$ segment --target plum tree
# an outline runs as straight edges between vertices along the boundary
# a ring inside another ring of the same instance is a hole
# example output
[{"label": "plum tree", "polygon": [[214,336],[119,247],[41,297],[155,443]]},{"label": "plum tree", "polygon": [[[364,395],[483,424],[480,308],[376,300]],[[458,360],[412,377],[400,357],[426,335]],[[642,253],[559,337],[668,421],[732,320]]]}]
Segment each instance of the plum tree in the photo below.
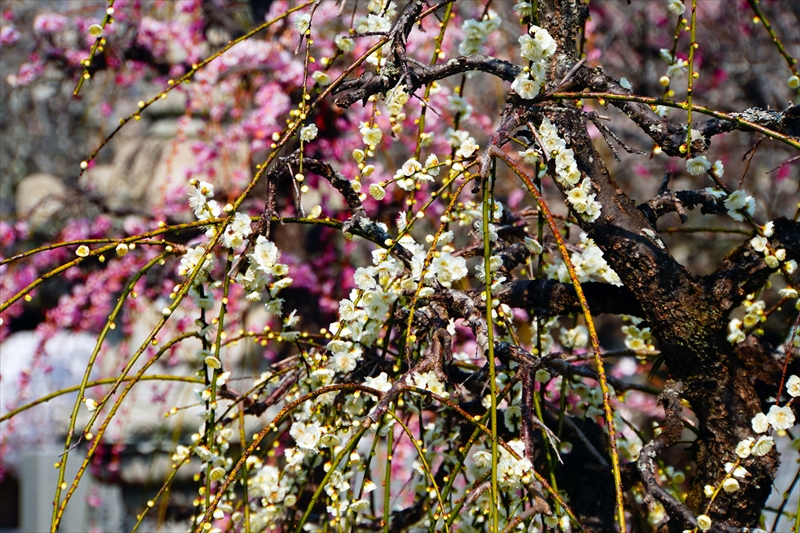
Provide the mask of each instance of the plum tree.
[{"label": "plum tree", "polygon": [[[31,47],[6,82],[17,99],[48,83],[66,87],[94,122],[72,126],[86,135],[98,123],[106,126],[75,167],[72,186],[87,209],[29,235],[24,219],[3,221],[2,337],[21,329],[26,308],[39,305],[36,331],[43,343],[62,330],[89,332],[98,339],[79,386],[56,393],[77,392],[64,440],[64,455],[84,454],[80,474],[70,486],[61,458],[51,526],[55,532],[81,475],[113,439],[108,428],[135,389],[148,380],[194,382],[198,403],[156,400],[171,419],[191,406],[200,421],[178,423],[171,446],[172,469],[135,519],[137,529],[157,502],[168,502],[176,472],[192,470],[197,490],[188,527],[195,531],[433,530],[438,531],[753,531],[766,525],[765,506],[792,434],[800,379],[791,371],[799,348],[797,262],[800,258],[797,155],[800,144],[800,109],[785,100],[798,94],[796,13],[778,3],[645,2],[631,5],[565,0],[507,3],[455,0],[274,2],[252,6],[232,1],[117,2],[52,13],[9,9],[0,36],[3,47]],[[195,134],[187,167],[146,173],[141,205],[110,200],[114,186],[98,193],[99,166],[120,183],[133,164],[107,165],[102,159],[125,130],[156,117],[163,100],[178,100],[178,139]],[[799,516],[786,509],[787,494],[770,524],[788,528]],[[6,423],[33,405],[17,402],[0,420]],[[251,7],[267,22],[247,22]],[[44,296],[52,289],[64,292],[57,302]],[[746,33],[744,43],[725,28]]]}]

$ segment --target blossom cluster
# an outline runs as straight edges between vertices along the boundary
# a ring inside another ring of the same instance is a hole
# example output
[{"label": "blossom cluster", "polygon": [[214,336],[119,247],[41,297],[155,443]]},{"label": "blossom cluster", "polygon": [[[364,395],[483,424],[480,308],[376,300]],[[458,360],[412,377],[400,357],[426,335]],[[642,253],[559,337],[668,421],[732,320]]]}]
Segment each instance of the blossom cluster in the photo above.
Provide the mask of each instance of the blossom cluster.
[{"label": "blossom cluster", "polygon": [[[570,259],[573,264],[579,283],[596,279],[621,287],[622,282],[617,274],[608,264],[603,256],[603,252],[585,232],[581,232],[580,241],[575,245],[582,250],[571,253]],[[566,265],[560,261],[546,266],[546,272],[548,276],[564,283],[572,283]]]},{"label": "blossom cluster", "polygon": [[632,325],[626,325],[622,326],[622,331],[626,336],[624,343],[628,349],[639,352],[646,351],[652,351],[655,349],[651,341],[652,336],[649,327],[638,327],[642,320],[638,318],[626,316],[622,318],[631,320]]},{"label": "blossom cluster", "polygon": [[764,260],[767,266],[774,269],[779,267],[780,263],[784,261],[784,266],[790,276],[797,268],[797,264],[795,260],[786,261],[786,250],[782,248],[772,250],[768,242],[767,238],[772,236],[773,232],[773,222],[768,222],[763,229],[762,235],[757,235],[750,240],[751,245],[755,251],[764,255]]},{"label": "blossom cluster", "polygon": [[[729,462],[724,465],[725,475],[718,489],[710,484],[704,487],[705,496],[712,499],[720,488],[727,493],[733,493],[741,489],[741,483],[746,483],[751,473],[741,464],[755,461],[771,452],[775,445],[774,437],[766,434],[770,430],[775,431],[778,435],[782,435],[796,424],[796,419],[790,403],[800,395],[800,377],[793,375],[786,381],[786,389],[791,398],[790,402],[784,406],[772,405],[767,413],[758,413],[751,419],[751,427],[756,436],[747,437],[738,442],[734,451],[737,458],[736,464]],[[708,516],[703,515],[703,530],[709,530],[712,522]],[[702,519],[698,516],[698,523]]]},{"label": "blossom cluster", "polygon": [[[528,484],[532,481],[533,468],[531,463],[528,459],[524,457],[524,443],[520,440],[516,439],[508,442],[508,446],[521,458],[517,459],[510,452],[504,448],[499,448],[499,454],[497,467],[498,477],[498,484],[504,489],[509,490],[516,489]],[[472,458],[475,466],[479,469],[487,469],[491,464],[492,460],[492,456],[490,452],[480,450],[473,453]]]},{"label": "blossom cluster", "polygon": [[328,329],[336,336],[326,345],[332,356],[332,369],[339,374],[345,374],[353,371],[363,357],[363,348],[371,346],[377,339],[387,313],[400,294],[398,279],[404,272],[403,264],[382,250],[377,250],[372,253],[374,266],[357,268],[354,275],[355,282],[358,288],[351,291],[350,298],[339,301],[339,321],[331,324]]},{"label": "blossom cluster", "polygon": [[555,179],[564,189],[567,195],[567,200],[574,211],[587,221],[592,222],[599,218],[602,206],[597,200],[591,180],[588,176],[581,181],[581,173],[577,166],[572,149],[566,147],[565,141],[559,137],[557,129],[546,116],[539,127],[539,134],[542,140],[543,146],[554,160],[556,172]]},{"label": "blossom cluster", "polygon": [[522,57],[530,62],[528,66],[523,67],[522,72],[517,76],[512,84],[512,89],[524,99],[534,99],[539,93],[540,89],[544,82],[547,68],[546,60],[555,54],[557,47],[556,42],[545,29],[532,25],[528,34],[519,37],[520,53]]},{"label": "blossom cluster", "polygon": [[765,307],[765,302],[761,300],[754,301],[755,295],[751,294],[747,296],[744,302],[746,313],[742,321],[735,318],[730,321],[728,327],[728,335],[727,340],[733,344],[736,344],[745,340],[746,336],[745,330],[751,331],[766,318],[764,311]]},{"label": "blossom cluster", "polygon": [[[430,154],[426,160],[424,167],[416,158],[411,158],[404,163],[396,172],[392,180],[404,191],[410,192],[415,190],[419,182],[432,182],[439,173],[439,160],[435,154]],[[380,190],[384,187],[380,184],[374,184],[375,189],[370,185],[370,194],[377,199],[382,199]]]},{"label": "blossom cluster", "polygon": [[464,21],[461,28],[464,35],[464,39],[459,46],[458,51],[460,55],[473,55],[481,53],[483,47],[487,41],[490,34],[501,27],[502,21],[494,11],[490,10],[486,17],[479,21],[475,19],[468,19]]}]

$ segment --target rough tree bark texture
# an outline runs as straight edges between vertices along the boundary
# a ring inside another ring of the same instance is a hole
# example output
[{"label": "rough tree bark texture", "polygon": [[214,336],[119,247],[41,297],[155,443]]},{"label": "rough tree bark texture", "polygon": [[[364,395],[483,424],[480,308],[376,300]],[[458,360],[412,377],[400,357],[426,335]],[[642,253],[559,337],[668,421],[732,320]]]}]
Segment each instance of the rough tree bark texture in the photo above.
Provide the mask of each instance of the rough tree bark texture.
[{"label": "rough tree bark texture", "polygon": [[[586,121],[579,113],[554,111],[545,113],[573,147],[579,168],[590,176],[604,210],[601,218],[592,224],[577,217],[581,226],[603,251],[606,259],[635,297],[658,342],[671,376],[684,384],[683,395],[699,419],[699,436],[691,450],[697,468],[686,504],[696,514],[703,512],[706,499],[703,486],[717,484],[724,472],[724,463],[736,461],[734,450],[739,441],[751,435],[750,421],[755,414],[763,411],[762,403],[777,390],[755,386],[760,377],[773,384],[780,378],[780,369],[756,341],[736,351],[726,339],[726,327],[730,311],[742,302],[746,294],[763,285],[772,272],[747,242],[729,256],[718,271],[706,277],[694,276],[675,260],[660,240],[651,233],[655,228],[609,175],[600,155],[594,148],[586,128]],[[717,527],[756,525],[779,464],[775,450],[768,455],[745,465],[751,474],[735,494],[720,493],[709,514]],[[553,60],[549,86],[557,84],[579,59],[574,44],[575,34],[589,11],[586,6],[576,2],[552,0],[540,3],[540,22],[559,43],[559,52]],[[777,220],[772,245],[786,248],[788,257],[798,258],[800,238],[800,225],[786,219]],[[571,90],[596,89],[603,78],[602,69],[582,67],[575,75]],[[622,104],[628,115],[641,115],[640,124],[654,120],[647,106],[634,107]],[[669,531],[680,531],[692,525],[673,515]]]}]

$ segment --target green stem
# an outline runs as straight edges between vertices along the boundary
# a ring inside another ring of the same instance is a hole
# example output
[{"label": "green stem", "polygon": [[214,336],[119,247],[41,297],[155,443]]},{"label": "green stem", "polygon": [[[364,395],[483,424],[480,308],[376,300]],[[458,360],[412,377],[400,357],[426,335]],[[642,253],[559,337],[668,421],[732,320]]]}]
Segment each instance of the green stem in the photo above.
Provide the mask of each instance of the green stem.
[{"label": "green stem", "polygon": [[696,40],[696,0],[692,0],[691,11],[690,34],[690,41],[688,65],[687,100],[687,130],[686,153],[687,159],[691,157],[692,135],[691,137],[692,125],[692,100],[693,96],[694,66],[694,55],[695,51],[699,46]]},{"label": "green stem", "polygon": [[[118,379],[117,377],[101,379],[89,382],[83,388],[83,384],[65,388],[47,395],[13,410],[0,417],[0,423],[7,421],[22,412],[49,401],[59,396],[94,387],[116,383]],[[200,384],[204,381],[200,379],[186,376],[168,375],[152,375],[139,377],[139,381],[174,381]],[[135,377],[126,377],[121,380],[127,382],[132,381]]]},{"label": "green stem", "polygon": [[392,452],[394,436],[394,428],[390,428],[387,435],[387,452],[384,477],[383,512],[383,519],[382,523],[383,527],[383,533],[389,533],[389,526],[391,494],[392,464]]},{"label": "green stem", "polygon": [[492,436],[491,451],[492,455],[491,476],[491,511],[492,519],[491,533],[499,532],[499,506],[497,474],[498,462],[497,435],[497,391],[494,346],[493,319],[492,315],[493,305],[493,299],[491,290],[492,278],[490,264],[492,246],[489,237],[489,224],[494,210],[490,208],[493,203],[493,188],[495,173],[495,165],[493,161],[492,173],[490,179],[491,183],[483,182],[483,245],[485,285],[484,289],[486,312],[486,322],[488,343],[487,362],[489,369],[490,392],[491,398],[491,428]]},{"label": "green stem", "polygon": [[797,59],[793,58],[786,50],[760,9],[758,0],[747,0],[750,6],[771,37],[777,48],[786,61],[792,73],[796,76],[798,76],[797,63]]}]

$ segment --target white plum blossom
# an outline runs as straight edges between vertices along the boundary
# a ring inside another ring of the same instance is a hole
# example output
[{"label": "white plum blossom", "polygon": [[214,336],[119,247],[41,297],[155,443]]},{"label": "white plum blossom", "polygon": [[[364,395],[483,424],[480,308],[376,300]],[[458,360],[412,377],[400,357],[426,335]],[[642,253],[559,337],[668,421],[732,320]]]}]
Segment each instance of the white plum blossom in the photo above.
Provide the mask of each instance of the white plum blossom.
[{"label": "white plum blossom", "polygon": [[525,237],[523,243],[527,250],[533,255],[539,255],[543,249],[541,245],[537,240],[530,237]]},{"label": "white plum blossom", "polygon": [[439,379],[437,375],[434,371],[429,371],[424,373],[414,372],[411,376],[411,385],[424,390],[427,390],[441,397],[445,398],[449,397],[449,394],[445,388],[444,384]]},{"label": "white plum blossom", "polygon": [[273,298],[264,305],[265,312],[270,315],[276,316],[280,316],[282,313],[282,305],[284,300],[281,298]]},{"label": "white plum blossom", "polygon": [[337,373],[348,373],[354,370],[362,357],[363,352],[360,346],[352,346],[348,349],[334,354],[333,366]]},{"label": "white plum blossom", "polygon": [[727,478],[723,483],[722,487],[725,492],[730,493],[737,491],[740,488],[739,483],[735,478]]},{"label": "white plum blossom", "polygon": [[463,257],[456,257],[447,252],[441,252],[439,256],[432,262],[431,267],[440,283],[445,287],[450,288],[453,282],[457,281],[465,277],[468,273],[466,261]]},{"label": "white plum blossom", "polygon": [[[620,278],[610,267],[604,258],[602,250],[582,231],[578,247],[582,248],[582,252],[573,252],[570,259],[574,266],[580,283],[591,280],[589,279],[595,278],[617,286],[623,285]],[[569,272],[562,261],[557,264],[550,264],[546,269],[548,276],[564,283],[571,283]]]},{"label": "white plum blossom", "polygon": [[[791,397],[796,397],[800,396],[800,378],[796,375],[791,375],[787,381],[786,386],[787,391]],[[796,290],[795,293],[796,296]]]},{"label": "white plum blossom", "polygon": [[229,248],[234,249],[244,244],[244,239],[250,235],[252,231],[250,217],[238,211],[231,222],[226,228],[222,237],[223,245]]},{"label": "white plum blossom", "polygon": [[742,324],[741,320],[737,319],[732,319],[729,323],[727,340],[732,344],[737,344],[745,340],[746,336],[744,332],[741,328]]},{"label": "white plum blossom", "polygon": [[755,433],[765,433],[769,428],[769,422],[766,415],[763,413],[757,413],[751,421],[751,427]]},{"label": "white plum blossom", "polygon": [[687,170],[690,174],[695,176],[703,174],[709,171],[711,164],[708,160],[705,155],[700,155],[686,161],[686,166]]},{"label": "white plum blossom", "polygon": [[550,57],[555,53],[557,46],[555,41],[545,29],[536,26],[532,26],[530,32],[534,36],[526,35],[520,36],[518,40],[520,47],[520,53],[522,57],[531,61],[536,62],[541,61]]},{"label": "white plum blossom", "polygon": [[522,73],[517,76],[511,86],[511,87],[522,99],[534,99],[539,93],[540,89],[540,85],[529,77],[527,73]]},{"label": "white plum blossom", "polygon": [[475,141],[474,137],[469,137],[462,142],[460,146],[455,154],[463,159],[466,159],[470,157],[479,149],[479,145]]},{"label": "white plum blossom", "polygon": [[329,85],[332,81],[331,77],[327,73],[323,71],[317,71],[312,74],[312,77],[319,86],[325,86]]},{"label": "white plum blossom", "polygon": [[311,21],[311,15],[307,13],[303,13],[294,17],[293,22],[295,28],[301,35],[305,35],[308,30],[309,30]]},{"label": "white plum blossom", "polygon": [[754,444],[752,448],[752,454],[757,457],[760,457],[768,454],[774,445],[774,438],[767,436],[761,436]]},{"label": "white plum blossom", "polygon": [[669,12],[673,15],[680,16],[685,12],[685,7],[682,0],[668,0],[668,4],[667,8]]},{"label": "white plum blossom", "polygon": [[183,462],[186,458],[190,456],[190,449],[187,447],[179,444],[176,448],[176,453],[171,456],[172,462],[178,463]]},{"label": "white plum blossom", "polygon": [[557,45],[555,41],[545,29],[534,25],[532,25],[529,32],[533,37],[533,44],[528,46],[527,52],[531,55],[536,56],[536,58],[527,57],[523,54],[522,56],[533,61],[537,61],[548,58],[554,55],[557,49]]},{"label": "white plum blossom", "polygon": [[425,169],[428,174],[432,176],[437,176],[440,172],[440,162],[436,154],[430,154],[426,159],[425,165]]},{"label": "white plum blossom", "polygon": [[790,406],[779,407],[773,404],[767,414],[767,419],[770,425],[776,430],[787,430],[794,426],[795,422],[795,416]]},{"label": "white plum blossom", "polygon": [[740,479],[744,479],[750,474],[744,467],[740,466],[735,466],[734,463],[728,462],[724,464],[724,469],[726,473],[730,474],[734,477]]},{"label": "white plum blossom", "polygon": [[[798,298],[798,294],[799,294],[797,290],[791,287],[787,287],[779,291],[779,296],[784,299],[793,299]],[[799,383],[800,382],[800,378],[798,378]],[[795,377],[797,376],[792,376]]]},{"label": "white plum blossom", "polygon": [[193,180],[190,185],[192,185],[189,196],[189,204],[198,220],[205,220],[219,216],[221,211],[216,201],[210,199],[214,194],[214,186],[210,183],[201,181],[197,182]]},{"label": "white plum blossom", "polygon": [[344,53],[348,53],[354,50],[356,45],[354,40],[345,36],[337,35],[334,40],[337,48]]},{"label": "white plum blossom", "polygon": [[533,6],[531,2],[525,1],[519,1],[513,8],[515,12],[520,18],[531,17],[533,14]]},{"label": "white plum blossom", "polygon": [[745,459],[750,456],[751,452],[751,448],[754,442],[754,438],[748,438],[743,440],[738,443],[735,451],[736,455],[742,459]]},{"label": "white plum blossom", "polygon": [[370,127],[365,123],[361,123],[360,130],[364,144],[368,146],[376,146],[381,143],[382,137],[382,133],[379,127]]},{"label": "white plum blossom", "polygon": [[472,105],[469,104],[467,100],[459,95],[452,95],[448,97],[448,102],[455,115],[456,114],[460,114],[462,120],[466,120],[471,116],[473,109]]},{"label": "white plum blossom", "polygon": [[317,447],[322,436],[322,429],[317,423],[307,424],[300,422],[295,422],[290,429],[290,434],[294,439],[300,449],[304,451],[317,451]]},{"label": "white plum blossom", "polygon": [[250,492],[253,496],[265,498],[267,502],[274,504],[279,504],[283,503],[289,490],[287,482],[289,478],[280,475],[280,472],[277,467],[269,465],[264,465],[252,476],[248,482]]},{"label": "white plum blossom", "polygon": [[667,68],[667,75],[669,78],[673,78],[683,74],[686,72],[686,68],[688,63],[684,60],[679,58]]},{"label": "white plum blossom", "polygon": [[416,158],[412,157],[405,162],[398,171],[398,174],[402,174],[402,175],[407,177],[411,177],[418,172],[422,170],[422,165]]},{"label": "white plum blossom", "polygon": [[198,264],[202,261],[201,274],[210,272],[211,268],[213,265],[213,256],[209,254],[206,254],[205,249],[201,246],[193,248],[189,248],[186,253],[181,259],[178,271],[179,276],[185,276],[194,271]]},{"label": "white plum blossom", "polygon": [[[532,477],[533,468],[531,462],[526,458],[524,458],[524,443],[517,439],[508,442],[509,447],[514,450],[521,459],[517,459],[508,451],[504,448],[499,448],[500,456],[497,465],[497,471],[498,481],[501,487],[505,489],[516,489],[529,482]],[[480,464],[486,463],[486,456],[480,458]],[[491,464],[491,454],[488,454],[488,462],[487,466]],[[476,454],[472,457],[477,459]],[[479,464],[477,460],[475,465]]]},{"label": "white plum blossom", "polygon": [[379,183],[369,185],[369,193],[374,199],[379,201],[384,199],[386,195],[386,191],[384,187]]},{"label": "white plum blossom", "polygon": [[580,325],[568,330],[561,327],[561,344],[566,348],[583,348],[587,346],[589,339],[587,326]]},{"label": "white plum blossom", "polygon": [[648,350],[648,341],[650,340],[651,336],[650,328],[640,328],[635,325],[628,325],[621,328],[626,335],[625,344],[628,349],[636,351],[644,351]]},{"label": "white plum blossom", "polygon": [[398,120],[402,120],[406,116],[403,113],[403,108],[411,96],[407,92],[407,88],[404,84],[396,87],[387,93],[386,100],[386,106],[390,113],[390,116],[394,117]]},{"label": "white plum blossom", "polygon": [[758,235],[750,240],[750,243],[754,250],[758,252],[764,252],[767,248],[768,241],[765,237]]},{"label": "white plum blossom", "polygon": [[293,283],[293,279],[289,277],[284,277],[275,281],[270,287],[270,296],[274,298],[280,291],[288,287]]},{"label": "white plum blossom", "polygon": [[730,194],[725,200],[724,203],[729,215],[735,220],[740,221],[744,221],[745,217],[739,210],[743,210],[752,217],[755,209],[755,201],[753,197],[748,194],[745,190],[739,189]]},{"label": "white plum blossom", "polygon": [[[709,516],[704,514],[702,514],[697,516],[697,527],[702,531],[707,531],[711,528],[712,522]],[[680,1],[676,0],[674,1]]]},{"label": "white plum blossom", "polygon": [[483,450],[479,450],[474,452],[472,458],[474,463],[476,467],[482,469],[488,467],[491,463],[491,458],[492,456],[490,452]]},{"label": "white plum blossom", "polygon": [[457,148],[469,138],[469,132],[462,130],[453,130],[452,128],[448,128],[445,133],[445,138],[452,148]]},{"label": "white plum blossom", "polygon": [[537,164],[539,156],[538,152],[534,147],[530,147],[523,151],[519,151],[517,155],[521,156],[526,164],[533,165]]},{"label": "white plum blossom", "polygon": [[373,289],[378,285],[374,278],[374,273],[372,268],[359,267],[354,274],[354,280],[358,288],[365,291]]},{"label": "white plum blossom", "polygon": [[490,10],[488,17],[483,20],[479,21],[475,19],[468,19],[464,21],[461,28],[464,35],[464,39],[459,46],[459,55],[474,55],[480,53],[490,34],[501,26],[501,19],[497,16],[495,12]]},{"label": "white plum blossom", "polygon": [[311,141],[317,137],[318,133],[318,127],[314,124],[309,124],[305,126],[300,130],[300,139],[305,142]]},{"label": "white plum blossom", "polygon": [[600,203],[596,201],[596,197],[591,180],[587,177],[578,185],[581,175],[574,158],[574,151],[566,146],[565,141],[558,136],[557,130],[545,116],[540,126],[539,131],[543,144],[555,161],[556,171],[555,179],[565,190],[571,208],[583,218],[591,222],[599,218],[602,207]]},{"label": "white plum blossom", "polygon": [[257,269],[265,273],[271,273],[273,268],[277,263],[280,258],[280,251],[276,245],[267,239],[262,235],[258,236],[253,252],[248,256],[255,265]]},{"label": "white plum blossom", "polygon": [[374,377],[367,377],[363,383],[366,387],[370,387],[383,392],[390,390],[392,385],[388,378],[387,374],[385,372],[381,372],[378,376]]},{"label": "white plum blossom", "polygon": [[718,160],[712,165],[712,166],[710,170],[713,175],[718,178],[721,178],[724,174],[724,167],[722,161]]}]

